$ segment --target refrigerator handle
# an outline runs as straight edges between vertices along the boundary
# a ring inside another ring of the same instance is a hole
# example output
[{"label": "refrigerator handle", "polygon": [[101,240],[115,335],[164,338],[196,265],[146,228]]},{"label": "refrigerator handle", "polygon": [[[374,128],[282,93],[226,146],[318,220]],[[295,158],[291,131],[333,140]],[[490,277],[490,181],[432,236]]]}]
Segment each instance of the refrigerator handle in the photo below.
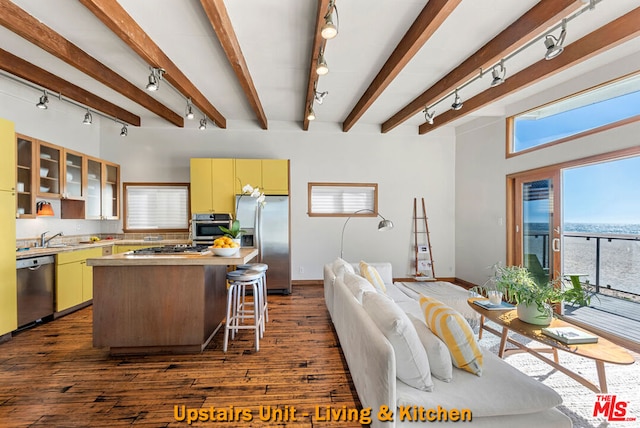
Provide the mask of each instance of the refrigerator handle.
[{"label": "refrigerator handle", "polygon": [[258,262],[262,263],[263,259],[263,254],[262,231],[262,211],[261,206],[257,203],[256,210],[256,227],[257,247],[259,252],[258,257]]}]

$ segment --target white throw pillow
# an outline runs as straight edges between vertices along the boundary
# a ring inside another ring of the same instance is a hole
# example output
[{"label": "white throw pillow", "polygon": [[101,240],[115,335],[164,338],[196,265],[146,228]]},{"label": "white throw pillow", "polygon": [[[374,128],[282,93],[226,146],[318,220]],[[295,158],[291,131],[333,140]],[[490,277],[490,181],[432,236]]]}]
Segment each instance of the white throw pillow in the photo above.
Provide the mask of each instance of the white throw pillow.
[{"label": "white throw pillow", "polygon": [[386,287],[381,277],[376,269],[372,266],[363,261],[359,263],[360,274],[370,282],[378,291],[382,293],[386,293]]},{"label": "white throw pillow", "polygon": [[364,309],[393,347],[396,361],[396,375],[398,379],[415,388],[425,391],[433,391],[433,386],[427,354],[409,318],[393,301],[383,294],[368,291],[363,293],[362,302]]},{"label": "white throw pillow", "polygon": [[419,338],[427,353],[431,372],[433,376],[445,382],[451,382],[453,375],[453,367],[450,353],[445,343],[431,331],[424,321],[411,314],[408,314],[409,319],[411,320],[415,328]]},{"label": "white throw pillow", "polygon": [[376,292],[377,290],[364,278],[360,276],[353,273],[345,272],[343,278],[344,282],[346,286],[356,298],[358,302],[362,304],[362,296],[365,291]]},{"label": "white throw pillow", "polygon": [[343,275],[346,272],[353,274],[355,271],[352,265],[347,262],[341,258],[337,258],[332,264],[332,269],[336,277]]}]

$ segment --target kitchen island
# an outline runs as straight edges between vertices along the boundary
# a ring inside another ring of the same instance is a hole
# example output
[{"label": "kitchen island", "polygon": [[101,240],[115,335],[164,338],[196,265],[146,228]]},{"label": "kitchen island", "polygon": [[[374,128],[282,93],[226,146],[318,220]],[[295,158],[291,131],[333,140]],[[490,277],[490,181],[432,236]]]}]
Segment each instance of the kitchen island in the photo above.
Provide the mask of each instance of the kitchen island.
[{"label": "kitchen island", "polygon": [[202,351],[220,327],[226,313],[226,274],[228,266],[247,263],[259,254],[256,248],[241,248],[235,257],[222,257],[206,254],[143,255],[125,253],[86,260],[88,265],[93,267],[93,347],[108,347],[112,355],[130,354],[185,353]]}]

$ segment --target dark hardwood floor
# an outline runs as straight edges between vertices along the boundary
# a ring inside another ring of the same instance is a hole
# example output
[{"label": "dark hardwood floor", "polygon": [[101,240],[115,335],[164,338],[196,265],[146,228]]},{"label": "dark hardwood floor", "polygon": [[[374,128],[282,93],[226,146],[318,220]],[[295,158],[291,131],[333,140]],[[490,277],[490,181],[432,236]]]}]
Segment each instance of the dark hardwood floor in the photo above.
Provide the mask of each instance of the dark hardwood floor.
[{"label": "dark hardwood floor", "polygon": [[[255,427],[285,426],[290,427],[360,427],[357,421],[327,421],[327,409],[354,409],[360,406],[324,302],[322,285],[294,286],[292,295],[269,295],[270,319],[258,353],[254,351],[252,331],[244,331],[230,343],[228,353],[222,353],[223,331],[219,331],[201,354],[134,357],[110,357],[106,349],[92,348],[92,306],[59,319],[16,334],[13,339],[0,345],[0,427],[109,427],[130,425],[155,427],[178,426]],[[219,420],[188,423],[183,417],[201,409]],[[243,411],[252,415],[252,421],[243,420]],[[264,412],[266,422],[260,421],[260,405]],[[320,418],[316,418],[316,405],[320,408]]]}]

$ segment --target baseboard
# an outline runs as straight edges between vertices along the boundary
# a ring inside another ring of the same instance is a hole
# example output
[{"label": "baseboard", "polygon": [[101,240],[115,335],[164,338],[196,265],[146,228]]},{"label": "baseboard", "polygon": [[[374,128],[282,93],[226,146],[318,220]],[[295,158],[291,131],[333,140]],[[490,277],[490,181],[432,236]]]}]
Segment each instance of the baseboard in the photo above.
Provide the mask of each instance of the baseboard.
[{"label": "baseboard", "polygon": [[451,282],[452,282],[465,288],[469,289],[478,286],[475,284],[458,278],[454,278]]},{"label": "baseboard", "polygon": [[305,286],[316,285],[324,285],[324,281],[322,280],[292,280],[291,283],[293,285],[301,285]]}]

